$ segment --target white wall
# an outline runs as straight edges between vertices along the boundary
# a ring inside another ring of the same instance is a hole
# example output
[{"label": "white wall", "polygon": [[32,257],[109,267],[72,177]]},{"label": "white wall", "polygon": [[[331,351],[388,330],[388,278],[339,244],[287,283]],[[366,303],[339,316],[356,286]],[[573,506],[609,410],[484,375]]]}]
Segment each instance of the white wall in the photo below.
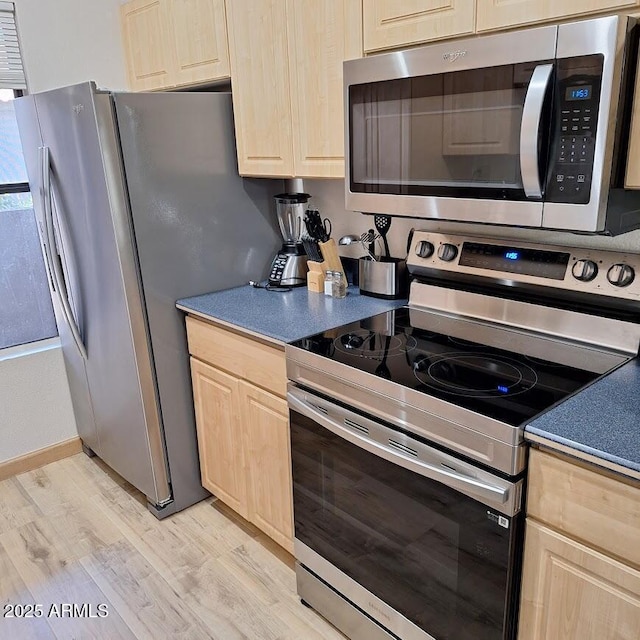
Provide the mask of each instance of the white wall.
[{"label": "white wall", "polygon": [[[14,0],[18,26],[29,91],[33,93],[93,79],[101,88],[124,89],[127,85],[119,22],[120,0]],[[0,351],[0,463],[76,436],[77,432],[59,341],[55,341]]]},{"label": "white wall", "polygon": [[0,350],[0,462],[20,456],[24,454],[78,436],[73,414],[67,381],[58,338],[31,345],[27,353],[23,347]]},{"label": "white wall", "polygon": [[119,12],[120,0],[13,0],[16,8],[16,17],[29,90],[33,93],[94,79],[99,87],[117,90],[127,88],[126,70],[120,31]]}]

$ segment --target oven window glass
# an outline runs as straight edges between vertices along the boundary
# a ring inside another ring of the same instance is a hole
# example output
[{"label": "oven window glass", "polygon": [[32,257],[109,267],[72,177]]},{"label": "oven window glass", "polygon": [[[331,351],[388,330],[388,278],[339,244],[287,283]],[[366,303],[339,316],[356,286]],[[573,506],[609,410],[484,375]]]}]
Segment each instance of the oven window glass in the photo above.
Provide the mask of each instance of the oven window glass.
[{"label": "oven window glass", "polygon": [[525,199],[520,168],[520,133],[524,103],[528,85],[537,63],[527,63],[362,84],[349,87],[351,191],[414,195],[452,195],[452,189],[458,195],[471,197],[508,196],[512,199]]},{"label": "oven window glass", "polygon": [[310,419],[291,411],[291,424],[295,533],[298,539],[437,640],[496,640],[510,637],[512,626],[517,541],[520,534],[521,516],[502,518],[486,506],[451,489],[371,454],[335,435]]}]

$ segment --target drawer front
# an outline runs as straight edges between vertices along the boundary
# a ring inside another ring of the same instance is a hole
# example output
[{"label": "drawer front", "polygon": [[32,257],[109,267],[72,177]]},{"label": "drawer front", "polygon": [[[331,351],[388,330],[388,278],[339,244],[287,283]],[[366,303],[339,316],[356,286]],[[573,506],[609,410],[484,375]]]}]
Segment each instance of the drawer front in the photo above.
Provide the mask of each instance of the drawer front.
[{"label": "drawer front", "polygon": [[533,449],[530,456],[527,516],[534,518],[621,559],[630,564],[640,568],[640,485],[616,479],[554,455]]},{"label": "drawer front", "polygon": [[192,317],[187,317],[186,321],[189,353],[193,356],[216,367],[248,381],[281,397],[286,397],[286,388],[287,382],[284,350],[267,345]]}]

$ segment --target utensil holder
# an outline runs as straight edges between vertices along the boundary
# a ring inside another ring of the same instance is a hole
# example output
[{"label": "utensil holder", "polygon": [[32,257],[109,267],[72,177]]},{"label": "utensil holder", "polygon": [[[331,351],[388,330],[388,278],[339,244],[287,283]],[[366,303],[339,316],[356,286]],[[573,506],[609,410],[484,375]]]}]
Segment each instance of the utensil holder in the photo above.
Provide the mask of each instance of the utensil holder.
[{"label": "utensil holder", "polygon": [[359,285],[361,294],[369,296],[387,299],[400,299],[406,297],[407,289],[407,281],[406,260],[397,258],[381,257],[375,261],[368,257],[362,257],[359,261]]}]

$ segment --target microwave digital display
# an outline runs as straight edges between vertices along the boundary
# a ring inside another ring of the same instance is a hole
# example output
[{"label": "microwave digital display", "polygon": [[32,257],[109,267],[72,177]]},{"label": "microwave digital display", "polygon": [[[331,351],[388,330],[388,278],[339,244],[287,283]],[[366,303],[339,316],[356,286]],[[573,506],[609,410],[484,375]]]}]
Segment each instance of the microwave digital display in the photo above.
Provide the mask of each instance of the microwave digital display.
[{"label": "microwave digital display", "polygon": [[566,89],[565,96],[565,101],[589,100],[592,96],[592,85],[582,85],[578,86],[571,86]]}]

